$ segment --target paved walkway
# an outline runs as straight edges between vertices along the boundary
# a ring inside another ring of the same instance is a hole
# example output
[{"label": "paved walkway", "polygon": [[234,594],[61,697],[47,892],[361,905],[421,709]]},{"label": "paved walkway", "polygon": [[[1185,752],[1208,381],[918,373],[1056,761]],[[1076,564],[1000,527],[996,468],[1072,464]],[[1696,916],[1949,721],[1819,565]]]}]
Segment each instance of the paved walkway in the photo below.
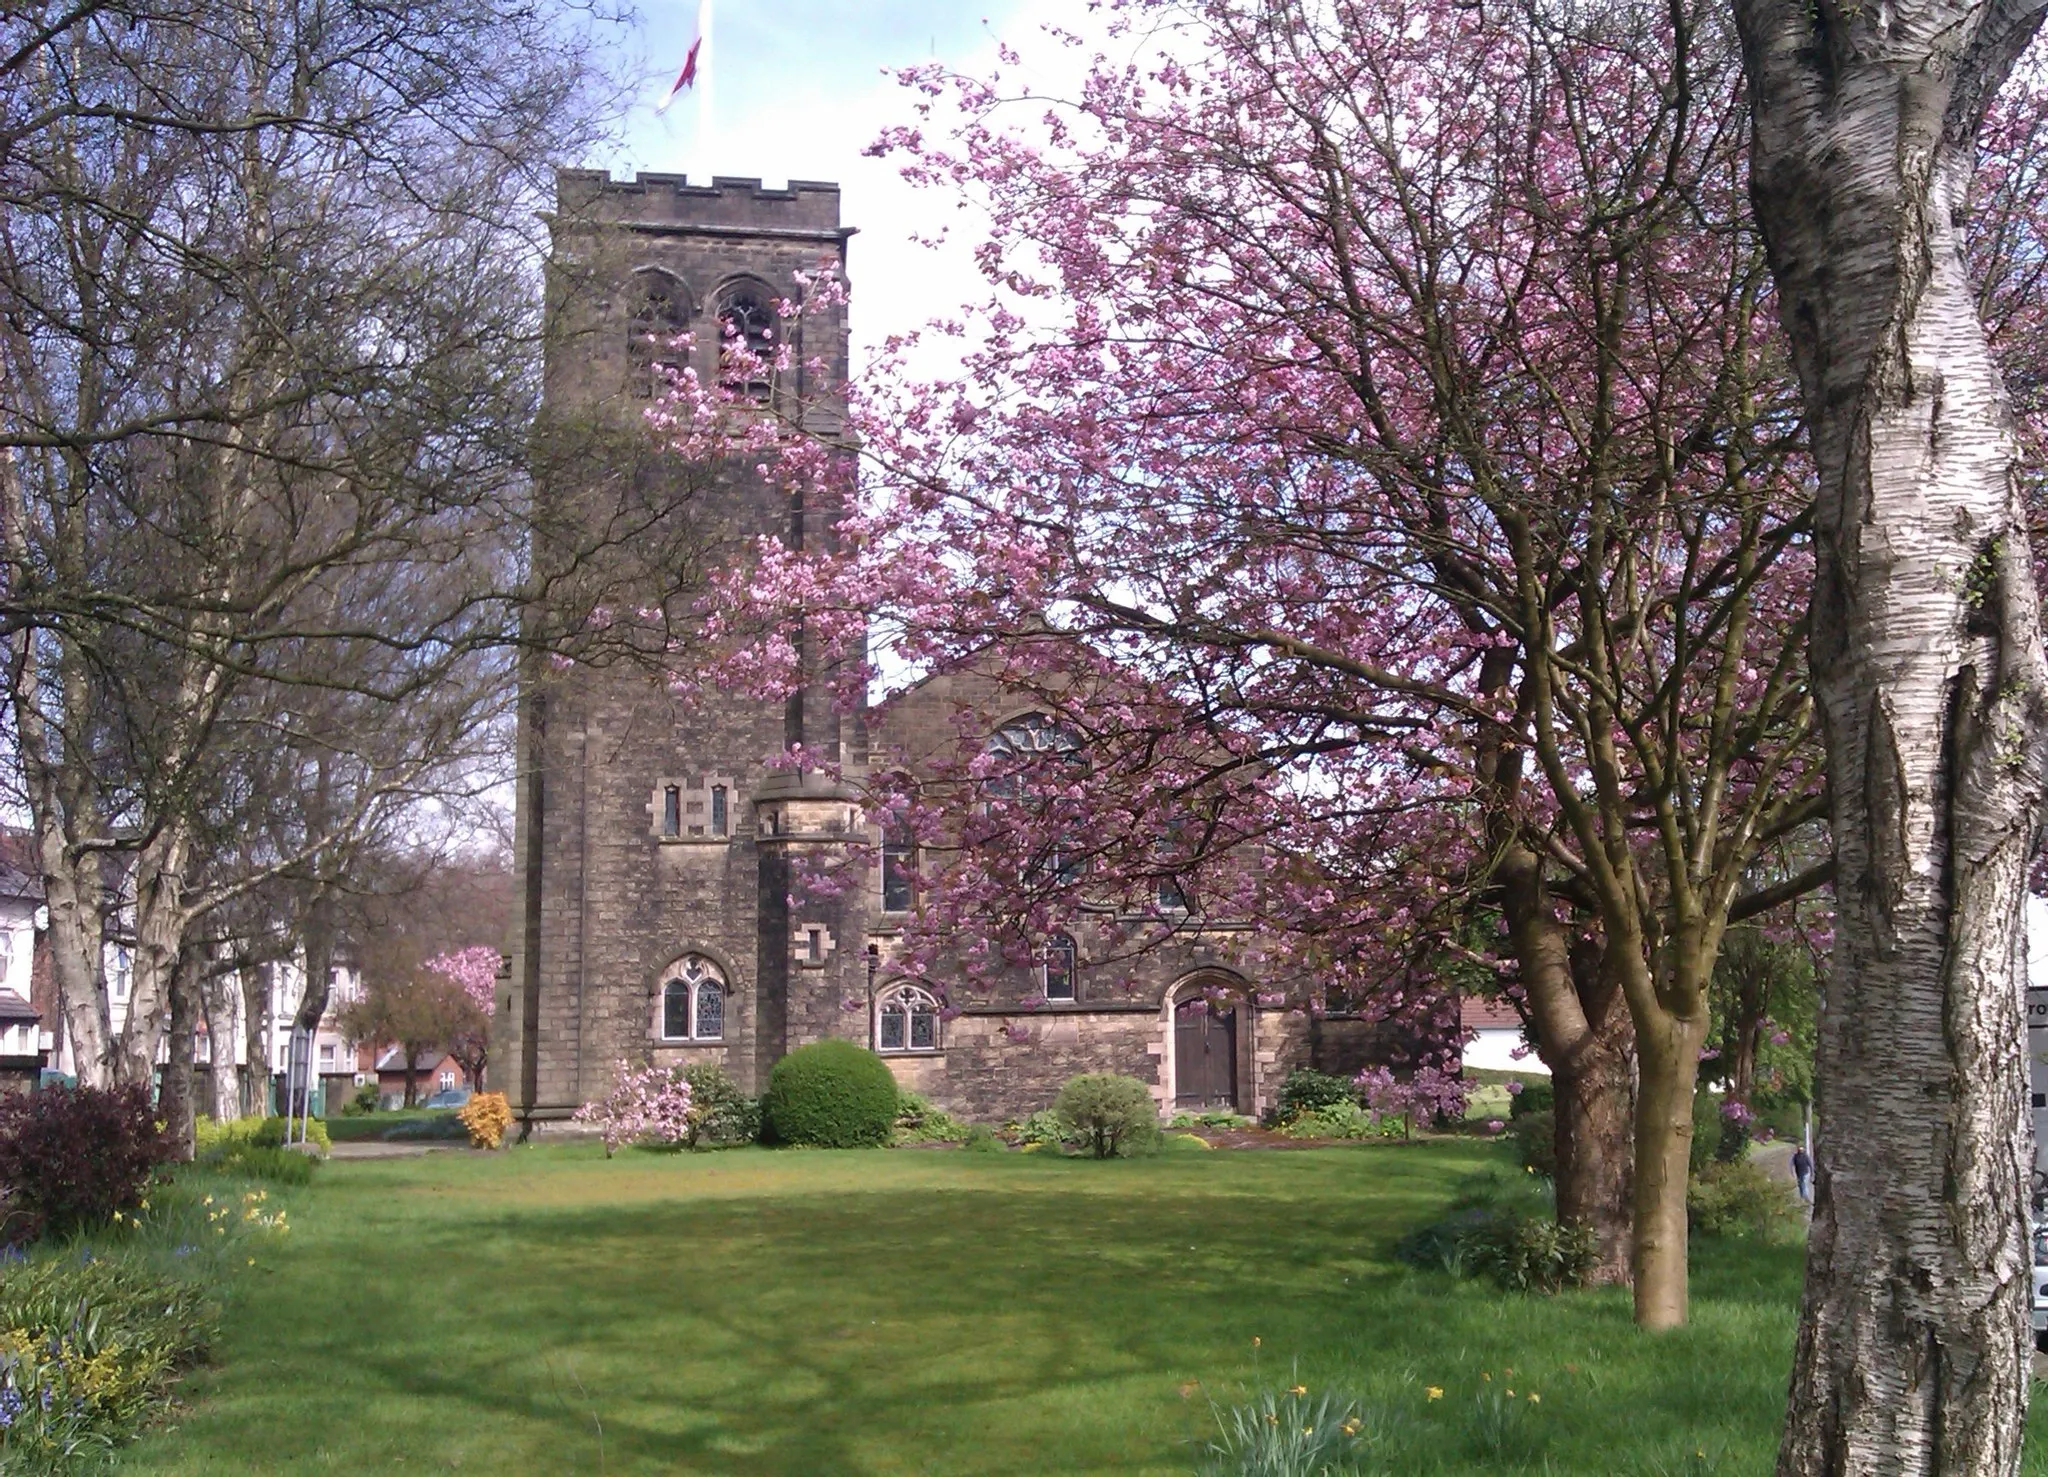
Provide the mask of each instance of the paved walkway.
[{"label": "paved walkway", "polygon": [[335,1159],[386,1159],[416,1157],[432,1152],[465,1150],[467,1146],[451,1143],[385,1142],[381,1141],[346,1141],[332,1143],[329,1156]]}]

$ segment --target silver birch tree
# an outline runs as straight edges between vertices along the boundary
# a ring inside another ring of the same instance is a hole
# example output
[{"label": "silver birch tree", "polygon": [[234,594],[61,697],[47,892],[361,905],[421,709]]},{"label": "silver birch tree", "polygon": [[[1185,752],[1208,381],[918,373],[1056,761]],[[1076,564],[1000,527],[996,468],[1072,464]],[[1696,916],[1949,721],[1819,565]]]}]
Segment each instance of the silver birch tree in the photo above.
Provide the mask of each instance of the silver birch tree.
[{"label": "silver birch tree", "polygon": [[2027,1188],[2030,1156],[2022,1006],[2022,895],[2039,825],[2048,692],[2013,416],[1983,330],[1964,254],[1965,214],[1984,114],[2043,18],[2040,0],[1897,0],[1878,6],[1819,0],[1736,0],[1753,97],[1752,192],[1799,375],[1817,474],[1810,670],[1827,744],[1838,916],[1817,1052],[1818,1173],[1802,1315],[1778,1470],[1782,1477],[1846,1473],[2006,1474],[2018,1471],[2028,1380]]}]

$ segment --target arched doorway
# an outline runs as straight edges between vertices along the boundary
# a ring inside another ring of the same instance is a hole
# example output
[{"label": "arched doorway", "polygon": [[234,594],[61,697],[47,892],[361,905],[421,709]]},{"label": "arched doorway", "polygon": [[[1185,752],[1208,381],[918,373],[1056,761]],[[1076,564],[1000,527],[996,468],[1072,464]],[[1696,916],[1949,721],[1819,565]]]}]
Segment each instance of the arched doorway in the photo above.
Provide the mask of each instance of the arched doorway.
[{"label": "arched doorway", "polygon": [[1175,1004],[1173,1013],[1174,1107],[1177,1111],[1235,1110],[1237,1106],[1237,1045],[1238,1011],[1234,1005],[1198,993]]}]

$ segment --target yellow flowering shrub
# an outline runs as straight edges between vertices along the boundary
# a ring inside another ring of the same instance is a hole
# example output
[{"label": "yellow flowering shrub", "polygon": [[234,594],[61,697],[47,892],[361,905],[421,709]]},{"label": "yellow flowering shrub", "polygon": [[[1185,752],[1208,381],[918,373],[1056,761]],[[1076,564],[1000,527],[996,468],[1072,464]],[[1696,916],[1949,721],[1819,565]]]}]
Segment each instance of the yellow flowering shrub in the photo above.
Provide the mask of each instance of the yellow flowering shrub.
[{"label": "yellow flowering shrub", "polygon": [[505,1094],[497,1092],[481,1092],[473,1095],[465,1106],[458,1112],[457,1117],[469,1134],[472,1146],[485,1149],[497,1149],[514,1121]]}]

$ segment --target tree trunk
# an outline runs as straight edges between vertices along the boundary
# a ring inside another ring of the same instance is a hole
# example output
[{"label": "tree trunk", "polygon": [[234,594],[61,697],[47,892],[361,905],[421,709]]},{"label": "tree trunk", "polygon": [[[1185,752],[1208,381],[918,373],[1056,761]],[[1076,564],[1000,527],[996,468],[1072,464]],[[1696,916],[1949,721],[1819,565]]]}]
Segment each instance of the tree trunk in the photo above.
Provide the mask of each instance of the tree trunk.
[{"label": "tree trunk", "polygon": [[1619,1283],[1628,1280],[1630,1255],[1630,1168],[1633,1156],[1627,1118],[1630,1030],[1627,1006],[1594,955],[1576,960],[1542,880],[1541,861],[1525,847],[1510,845],[1495,868],[1525,995],[1533,1044],[1552,1073],[1555,1095],[1556,1198],[1559,1220],[1591,1229],[1600,1250],[1593,1281]]},{"label": "tree trunk", "polygon": [[194,1064],[195,1029],[200,1006],[201,979],[207,964],[205,949],[198,941],[188,941],[180,952],[170,985],[168,1040],[168,1059],[164,1068],[159,1107],[172,1147],[172,1159],[189,1163],[196,1151]]},{"label": "tree trunk", "polygon": [[1596,1284],[1627,1284],[1632,1255],[1631,1204],[1634,1152],[1630,1106],[1634,1030],[1627,1010],[1616,992],[1608,997],[1606,1010],[1552,1064],[1555,1109],[1556,1199],[1559,1221],[1586,1227],[1595,1235],[1599,1259],[1589,1279]]},{"label": "tree trunk", "polygon": [[241,1071],[236,1060],[238,1053],[237,972],[209,969],[202,984],[202,1000],[207,1024],[210,1053],[209,1075],[211,1088],[209,1112],[216,1121],[228,1121],[242,1115]]},{"label": "tree trunk", "polygon": [[269,990],[262,967],[245,967],[241,972],[244,1031],[244,1064],[240,1072],[242,1116],[256,1115],[268,1111],[267,1089],[270,1073],[268,1018]]},{"label": "tree trunk", "polygon": [[127,1017],[110,1054],[116,1082],[150,1083],[167,1023],[173,979],[178,969],[191,914],[184,901],[182,873],[187,851],[180,838],[180,822],[169,821],[157,840],[143,850],[136,864],[134,948]]},{"label": "tree trunk", "polygon": [[1687,1198],[1699,1053],[1707,1032],[1705,1011],[1692,1020],[1660,1012],[1653,1029],[1638,1031],[1639,1080],[1635,1114],[1634,1254],[1633,1263],[1636,1321],[1641,1328],[1660,1329],[1682,1326],[1688,1319],[1688,1233]]},{"label": "tree trunk", "polygon": [[300,937],[304,969],[304,988],[293,1019],[294,1028],[315,1032],[327,1011],[330,997],[337,930],[337,908],[331,890],[316,880],[304,908]]},{"label": "tree trunk", "polygon": [[410,1109],[417,1105],[416,1078],[416,1055],[412,1045],[402,1043],[401,1048],[404,1057],[403,1072],[404,1091],[403,1106]]},{"label": "tree trunk", "polygon": [[1845,1473],[2009,1475],[2018,1469],[2028,1378],[2027,1182],[2031,1156],[2021,996],[2023,874],[2037,838],[2047,687],[2011,416],[1977,316],[1958,237],[1983,109],[2041,20],[2037,5],[1898,3],[1847,11],[1797,0],[1738,0],[1755,105],[1752,187],[1801,381],[1818,475],[1810,667],[1827,737],[1838,909],[1816,1055],[1816,1196],[1799,1335],[1778,1469],[1782,1477]]}]

